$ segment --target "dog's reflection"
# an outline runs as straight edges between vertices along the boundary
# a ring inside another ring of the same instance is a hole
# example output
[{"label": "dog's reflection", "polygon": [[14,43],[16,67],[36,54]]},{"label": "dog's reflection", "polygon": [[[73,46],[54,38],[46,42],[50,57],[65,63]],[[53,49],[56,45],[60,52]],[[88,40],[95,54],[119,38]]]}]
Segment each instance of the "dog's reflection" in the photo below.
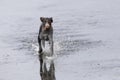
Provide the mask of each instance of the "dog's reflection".
[{"label": "dog's reflection", "polygon": [[55,61],[51,60],[50,59],[49,68],[47,64],[48,63],[43,56],[44,55],[39,55],[40,67],[40,72],[41,80],[56,80],[55,75],[55,69],[54,62]]}]

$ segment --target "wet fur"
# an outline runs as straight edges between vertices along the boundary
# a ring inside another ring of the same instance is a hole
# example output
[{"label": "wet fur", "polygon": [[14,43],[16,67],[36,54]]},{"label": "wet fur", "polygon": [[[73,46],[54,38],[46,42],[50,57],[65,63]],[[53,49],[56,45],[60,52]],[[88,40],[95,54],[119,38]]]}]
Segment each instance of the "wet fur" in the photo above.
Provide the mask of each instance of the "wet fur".
[{"label": "wet fur", "polygon": [[[53,22],[52,18],[50,18],[40,17],[40,19],[42,23],[40,27],[38,36],[39,50],[40,55],[41,54],[43,50],[42,47],[42,46],[45,47],[45,41],[48,41],[50,45],[51,55],[53,55],[53,31],[52,22]],[[47,27],[46,25],[47,23]]]}]

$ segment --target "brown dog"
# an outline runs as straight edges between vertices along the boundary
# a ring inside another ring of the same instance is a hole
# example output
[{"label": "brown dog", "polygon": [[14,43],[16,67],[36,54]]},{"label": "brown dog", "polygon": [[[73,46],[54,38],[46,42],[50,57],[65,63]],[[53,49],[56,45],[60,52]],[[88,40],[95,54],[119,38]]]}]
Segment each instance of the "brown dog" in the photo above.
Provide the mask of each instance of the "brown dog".
[{"label": "brown dog", "polygon": [[52,56],[53,54],[53,29],[52,25],[53,19],[51,18],[44,17],[40,17],[40,19],[42,23],[40,27],[38,37],[39,49],[39,53],[41,53],[43,51],[42,46],[45,47],[45,41],[49,41],[51,53]]}]

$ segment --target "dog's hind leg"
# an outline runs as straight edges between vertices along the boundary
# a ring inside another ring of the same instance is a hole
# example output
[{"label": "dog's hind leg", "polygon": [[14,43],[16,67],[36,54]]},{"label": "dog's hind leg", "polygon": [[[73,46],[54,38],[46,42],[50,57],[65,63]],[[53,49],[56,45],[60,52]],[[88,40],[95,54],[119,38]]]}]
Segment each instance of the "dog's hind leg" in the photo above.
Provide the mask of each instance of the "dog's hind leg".
[{"label": "dog's hind leg", "polygon": [[49,36],[49,38],[50,50],[51,50],[50,55],[53,56],[54,52],[53,47],[54,49],[53,37],[51,36]]},{"label": "dog's hind leg", "polygon": [[54,44],[52,40],[50,43],[50,44],[51,56],[53,56],[54,52],[53,48]]}]

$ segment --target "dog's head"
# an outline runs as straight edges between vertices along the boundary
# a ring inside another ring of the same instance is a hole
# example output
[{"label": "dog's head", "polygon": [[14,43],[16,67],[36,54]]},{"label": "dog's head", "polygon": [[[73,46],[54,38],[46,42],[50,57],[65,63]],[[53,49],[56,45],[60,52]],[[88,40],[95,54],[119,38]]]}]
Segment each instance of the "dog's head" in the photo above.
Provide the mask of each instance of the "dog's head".
[{"label": "dog's head", "polygon": [[41,23],[42,21],[43,29],[45,30],[49,30],[51,27],[51,25],[53,21],[52,17],[50,18],[44,17],[40,17]]}]

